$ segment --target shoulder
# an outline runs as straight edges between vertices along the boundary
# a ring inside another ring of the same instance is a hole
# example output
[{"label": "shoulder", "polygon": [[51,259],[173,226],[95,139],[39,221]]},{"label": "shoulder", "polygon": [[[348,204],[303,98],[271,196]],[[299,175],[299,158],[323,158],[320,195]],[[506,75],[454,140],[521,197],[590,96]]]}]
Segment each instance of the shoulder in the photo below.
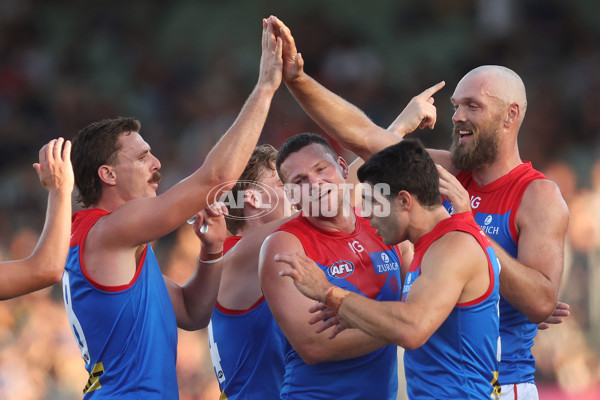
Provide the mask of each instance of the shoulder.
[{"label": "shoulder", "polygon": [[297,236],[289,232],[285,231],[281,231],[277,231],[272,233],[267,237],[263,243],[262,248],[271,248],[284,246],[292,246],[297,244],[300,245],[300,241]]},{"label": "shoulder", "polygon": [[282,231],[276,231],[268,236],[262,244],[260,252],[259,271],[262,271],[266,268],[275,263],[273,259],[274,255],[278,253],[304,251],[300,240],[294,235],[288,232]]},{"label": "shoulder", "polygon": [[434,265],[441,265],[456,264],[457,266],[464,265],[468,261],[473,261],[485,256],[484,252],[480,244],[472,234],[463,231],[453,230],[446,233],[434,241],[425,252],[423,258],[423,264]]},{"label": "shoulder", "polygon": [[568,218],[568,209],[565,201],[557,184],[551,180],[545,179],[536,179],[529,184],[523,195],[518,211],[518,220],[528,219],[531,217],[539,216],[539,218]]}]

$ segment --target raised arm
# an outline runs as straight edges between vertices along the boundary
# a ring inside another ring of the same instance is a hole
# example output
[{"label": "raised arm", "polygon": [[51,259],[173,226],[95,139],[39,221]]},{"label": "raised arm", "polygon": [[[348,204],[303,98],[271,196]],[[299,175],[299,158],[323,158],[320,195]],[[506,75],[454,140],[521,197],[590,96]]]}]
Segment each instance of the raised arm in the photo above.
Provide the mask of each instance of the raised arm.
[{"label": "raised arm", "polygon": [[70,158],[71,142],[60,138],[51,141],[42,148],[39,153],[39,162],[33,165],[37,172],[41,183],[48,191],[48,202],[44,227],[39,240],[32,254],[25,259],[0,263],[1,276],[0,281],[0,299],[6,299],[32,292],[54,284],[60,281],[67,256],[71,226],[71,195],[74,183],[73,171]]},{"label": "raised arm", "polygon": [[513,258],[494,242],[494,246],[502,267],[500,275],[500,293],[508,302],[524,314],[532,323],[541,323],[554,312],[563,271],[564,257],[564,240],[569,219],[568,209],[557,186],[549,180],[536,180],[530,184],[524,194],[516,216],[516,222],[519,233],[518,252],[517,259]]},{"label": "raised arm", "polygon": [[275,254],[283,252],[297,252],[305,254],[301,244],[296,237],[286,232],[276,232],[267,239],[262,247],[259,265],[259,274],[265,297],[276,320],[289,341],[303,360],[308,364],[352,358],[367,354],[386,344],[374,339],[357,330],[350,330],[340,335],[333,340],[328,340],[326,336],[315,333],[314,327],[310,326],[308,322],[311,316],[308,310],[315,302],[302,295],[299,291],[295,289],[292,281],[288,279],[282,279],[279,273],[285,264],[274,260]]},{"label": "raised arm", "polygon": [[230,189],[243,171],[257,142],[264,125],[274,93],[280,85],[282,64],[281,53],[281,41],[273,35],[267,21],[263,19],[262,52],[258,81],[233,124],[208,154],[202,166],[194,173],[159,196],[130,201],[117,208],[111,215],[99,222],[106,226],[102,228],[106,234],[103,238],[108,246],[134,246],[152,241],[174,230],[197,212],[219,198],[221,194]]},{"label": "raised arm", "polygon": [[[371,121],[365,113],[343,98],[330,91],[304,72],[304,61],[301,54],[297,52],[295,41],[289,28],[277,17],[271,16],[268,22],[276,27],[275,33],[283,39],[283,78],[289,90],[308,115],[329,135],[346,148],[352,151],[365,160],[375,153],[399,141],[406,134],[418,128],[434,127],[436,120],[436,111],[433,105],[433,95],[444,86],[444,82],[440,82],[411,99],[408,105],[387,130],[380,127]],[[445,166],[450,157],[442,158],[438,162]]]}]

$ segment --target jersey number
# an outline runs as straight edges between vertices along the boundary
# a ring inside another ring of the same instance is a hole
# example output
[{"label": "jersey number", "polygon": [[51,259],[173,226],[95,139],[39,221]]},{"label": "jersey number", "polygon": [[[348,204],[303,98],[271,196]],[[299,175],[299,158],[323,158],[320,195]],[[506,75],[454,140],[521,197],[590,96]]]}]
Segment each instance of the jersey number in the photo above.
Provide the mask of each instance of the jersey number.
[{"label": "jersey number", "polygon": [[90,358],[87,343],[80,323],[76,316],[72,307],[70,288],[69,272],[65,270],[63,274],[62,282],[63,288],[63,296],[68,319],[73,333],[81,352],[82,357],[85,361],[86,365],[90,363]]},{"label": "jersey number", "polygon": [[212,325],[212,320],[208,326],[208,332],[210,353],[215,372],[219,382],[221,385],[225,381],[226,377],[220,363],[221,359],[219,353],[217,344],[214,340],[214,337]]}]

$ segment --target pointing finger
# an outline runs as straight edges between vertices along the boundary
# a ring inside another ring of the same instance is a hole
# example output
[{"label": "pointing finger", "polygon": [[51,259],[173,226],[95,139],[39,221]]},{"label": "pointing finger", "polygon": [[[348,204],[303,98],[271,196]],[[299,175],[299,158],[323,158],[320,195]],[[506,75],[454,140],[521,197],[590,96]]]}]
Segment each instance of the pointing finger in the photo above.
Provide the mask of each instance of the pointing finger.
[{"label": "pointing finger", "polygon": [[438,91],[445,86],[445,81],[442,81],[425,90],[420,94],[416,97],[423,97],[428,99],[432,96]]}]

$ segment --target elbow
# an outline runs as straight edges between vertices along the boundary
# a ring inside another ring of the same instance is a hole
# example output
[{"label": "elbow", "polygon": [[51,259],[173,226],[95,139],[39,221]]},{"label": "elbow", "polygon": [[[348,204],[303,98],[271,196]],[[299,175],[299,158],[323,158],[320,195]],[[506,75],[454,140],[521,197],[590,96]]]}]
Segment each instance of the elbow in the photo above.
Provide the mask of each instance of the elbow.
[{"label": "elbow", "polygon": [[407,350],[413,350],[418,348],[424,345],[427,341],[431,335],[414,327],[403,329],[394,336],[390,342]]},{"label": "elbow", "polygon": [[64,263],[59,264],[55,264],[49,263],[44,269],[40,270],[40,280],[43,284],[44,287],[51,286],[61,281],[63,276],[64,268]]},{"label": "elbow", "polygon": [[398,338],[399,339],[393,343],[407,350],[413,350],[418,348],[422,346],[426,343],[427,339],[421,336],[412,336],[408,337],[404,337]]},{"label": "elbow", "polygon": [[551,316],[554,311],[556,304],[556,300],[549,299],[545,301],[542,301],[532,310],[525,315],[531,323],[538,324],[544,322],[547,318]]},{"label": "elbow", "polygon": [[318,346],[298,346],[295,350],[301,358],[306,364],[311,365],[317,364],[326,361],[332,361],[326,357],[323,351],[319,351]]},{"label": "elbow", "polygon": [[212,313],[212,311],[208,316],[196,319],[192,321],[188,321],[187,323],[183,323],[183,322],[178,323],[178,328],[179,328],[186,331],[194,331],[206,328],[209,324],[211,319]]},{"label": "elbow", "polygon": [[224,193],[232,189],[234,186],[241,173],[236,175],[232,174],[222,174],[216,175],[213,179],[213,183],[212,187],[218,187],[221,192]]},{"label": "elbow", "polygon": [[51,275],[49,275],[48,280],[50,285],[53,285],[57,283],[61,282],[64,270],[63,266],[59,266],[61,267],[53,271]]}]

